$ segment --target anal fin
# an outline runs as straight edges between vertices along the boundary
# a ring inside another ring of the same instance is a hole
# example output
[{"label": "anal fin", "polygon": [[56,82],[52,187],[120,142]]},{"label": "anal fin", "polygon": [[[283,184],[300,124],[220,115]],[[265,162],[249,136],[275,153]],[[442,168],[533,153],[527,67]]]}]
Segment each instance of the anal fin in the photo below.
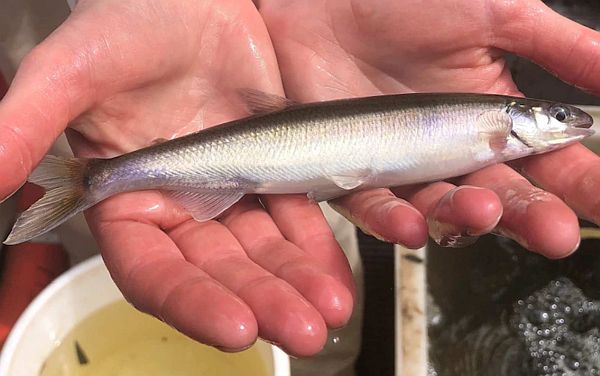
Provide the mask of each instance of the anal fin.
[{"label": "anal fin", "polygon": [[241,199],[244,195],[244,191],[235,190],[215,191],[166,191],[167,196],[175,201],[191,214],[194,219],[200,222],[209,220],[215,218]]},{"label": "anal fin", "polygon": [[347,171],[342,174],[340,173],[329,175],[325,172],[325,174],[330,183],[332,183],[330,187],[318,189],[310,192],[307,195],[310,200],[317,202],[326,201],[340,197],[349,193],[360,189],[366,186],[372,181],[373,171],[366,168],[364,169],[358,169],[354,171]]},{"label": "anal fin", "polygon": [[373,173],[369,168],[365,168],[363,169],[359,169],[352,171],[348,171],[341,174],[340,173],[332,174],[327,175],[327,178],[334,184],[338,187],[344,190],[353,190],[367,183],[371,180]]},{"label": "anal fin", "polygon": [[319,203],[320,202],[332,200],[340,197],[344,195],[350,193],[345,190],[339,189],[332,189],[328,190],[324,190],[314,191],[308,192],[307,196],[311,201]]}]

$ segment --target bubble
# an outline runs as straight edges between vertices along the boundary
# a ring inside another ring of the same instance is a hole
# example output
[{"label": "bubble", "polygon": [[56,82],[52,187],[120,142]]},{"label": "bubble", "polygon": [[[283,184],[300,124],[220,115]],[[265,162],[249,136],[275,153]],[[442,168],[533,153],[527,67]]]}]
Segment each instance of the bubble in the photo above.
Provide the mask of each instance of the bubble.
[{"label": "bubble", "polygon": [[576,370],[579,369],[580,365],[579,361],[572,359],[565,359],[565,364],[568,368],[572,370]]},{"label": "bubble", "polygon": [[598,303],[588,300],[572,282],[563,278],[560,282],[553,281],[544,288],[524,299],[525,304],[515,304],[512,322],[515,329],[524,341],[531,358],[538,361],[529,363],[531,369],[528,374],[547,376],[556,375],[575,376],[592,374],[591,370],[596,366],[600,366],[600,312]]}]

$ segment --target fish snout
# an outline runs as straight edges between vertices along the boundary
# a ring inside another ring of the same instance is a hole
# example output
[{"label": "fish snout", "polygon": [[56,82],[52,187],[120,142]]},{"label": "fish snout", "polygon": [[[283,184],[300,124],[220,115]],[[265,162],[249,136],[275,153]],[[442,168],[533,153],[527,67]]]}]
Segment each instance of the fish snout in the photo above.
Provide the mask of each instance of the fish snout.
[{"label": "fish snout", "polygon": [[592,127],[594,121],[592,116],[585,112],[580,110],[577,114],[574,120],[570,124],[572,127],[579,128],[587,129]]}]

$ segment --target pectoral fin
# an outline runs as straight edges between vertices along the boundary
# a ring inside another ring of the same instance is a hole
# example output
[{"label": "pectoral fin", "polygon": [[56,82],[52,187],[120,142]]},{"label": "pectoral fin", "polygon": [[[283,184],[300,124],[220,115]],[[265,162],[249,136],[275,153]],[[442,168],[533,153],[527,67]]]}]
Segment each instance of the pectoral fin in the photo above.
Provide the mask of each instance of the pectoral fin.
[{"label": "pectoral fin", "polygon": [[244,102],[248,110],[252,114],[263,114],[278,111],[294,105],[297,103],[282,96],[266,93],[259,90],[245,88],[237,91]]},{"label": "pectoral fin", "polygon": [[488,111],[481,114],[478,119],[477,123],[480,139],[487,141],[491,149],[496,152],[500,152],[505,148],[512,130],[512,126],[513,124],[512,119],[509,114],[503,111]]},{"label": "pectoral fin", "polygon": [[234,190],[228,190],[226,191],[203,191],[199,192],[193,191],[166,191],[167,196],[172,199],[180,205],[186,210],[190,212],[194,219],[201,222],[209,220],[214,218],[222,213],[242,198],[245,192]]}]

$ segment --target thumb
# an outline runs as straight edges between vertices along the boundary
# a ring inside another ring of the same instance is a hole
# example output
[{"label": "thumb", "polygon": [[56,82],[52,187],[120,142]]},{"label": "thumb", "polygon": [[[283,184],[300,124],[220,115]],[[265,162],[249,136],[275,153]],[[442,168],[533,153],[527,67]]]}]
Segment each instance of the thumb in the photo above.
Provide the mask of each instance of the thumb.
[{"label": "thumb", "polygon": [[[183,60],[174,55],[188,53],[189,48],[171,49],[177,41],[179,45],[187,39],[176,27],[169,28],[169,33],[160,30],[155,19],[167,18],[162,14],[150,13],[141,5],[132,10],[118,3],[86,2],[84,6],[79,6],[63,24],[24,58],[6,95],[0,103],[0,177],[0,199],[6,198],[23,184],[30,173],[71,121],[88,109],[95,103],[115,93],[161,77],[167,72],[173,70],[173,65]],[[171,47],[170,54],[159,53]]]},{"label": "thumb", "polygon": [[18,72],[4,97],[0,103],[0,175],[4,177],[0,182],[0,199],[4,199],[15,191],[24,183],[32,168],[47,151],[66,126],[70,117],[71,105],[67,99],[63,89],[58,87],[64,72],[59,72],[56,66],[51,66],[56,71],[51,73],[50,69],[36,69],[36,62],[44,63],[42,58],[38,58],[37,52],[32,52],[22,63]]},{"label": "thumb", "polygon": [[512,2],[499,1],[493,2],[493,17],[494,43],[496,47],[529,59],[536,63],[566,82],[587,91],[600,93],[600,33],[562,16],[554,11],[539,0],[521,0]]}]

